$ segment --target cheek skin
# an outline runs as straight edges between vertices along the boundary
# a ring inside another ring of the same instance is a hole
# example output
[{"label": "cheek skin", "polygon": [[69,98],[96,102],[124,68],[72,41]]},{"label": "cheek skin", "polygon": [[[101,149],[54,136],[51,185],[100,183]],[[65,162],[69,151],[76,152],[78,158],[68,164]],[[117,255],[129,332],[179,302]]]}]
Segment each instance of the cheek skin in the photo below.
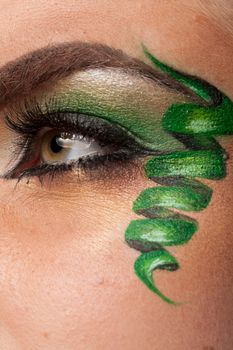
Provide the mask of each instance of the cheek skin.
[{"label": "cheek skin", "polygon": [[[191,342],[195,348],[199,348],[204,344],[219,344],[217,340],[221,334],[222,344],[226,344],[230,337],[231,303],[230,285],[232,285],[232,275],[229,267],[233,263],[229,228],[232,224],[231,211],[233,204],[231,193],[233,176],[231,164],[229,164],[229,176],[222,182],[210,183],[214,190],[213,202],[205,212],[196,216],[200,224],[200,231],[187,246],[171,248],[183,267],[179,272],[171,274],[164,272],[156,275],[157,283],[176,300],[192,302],[179,308],[169,307],[147,290],[135,276],[132,268],[138,253],[128,247],[124,242],[124,231],[128,223],[133,217],[131,206],[140,191],[154,184],[146,181],[138,168],[127,177],[127,169],[122,170],[122,179],[116,179],[107,183],[96,181],[76,186],[71,196],[70,186],[74,187],[74,181],[69,181],[57,190],[37,187],[32,181],[31,185],[19,184],[14,193],[14,199],[10,200],[12,192],[8,183],[3,184],[0,199],[4,211],[1,216],[0,288],[1,320],[23,349],[32,348],[64,349],[64,342],[69,350],[93,348],[98,349],[108,349],[113,338],[116,348],[137,349],[165,348],[171,342],[186,350]],[[185,334],[180,326],[186,319]],[[218,316],[218,323],[211,323]],[[169,338],[160,335],[169,333]],[[18,207],[19,200],[22,206]]]},{"label": "cheek skin", "polygon": [[[70,349],[75,348],[91,332],[96,334],[96,339],[100,330],[95,323],[111,321],[112,308],[114,313],[114,306],[125,302],[125,288],[131,290],[129,286],[134,278],[131,270],[130,253],[124,245],[123,233],[131,214],[131,202],[128,198],[136,196],[135,185],[137,174],[132,175],[132,185],[128,181],[124,183],[128,176],[123,173],[123,178],[109,183],[104,186],[100,182],[78,185],[74,180],[56,192],[51,189],[49,193],[39,187],[20,184],[14,193],[14,201],[5,201],[10,198],[9,191],[1,192],[1,202],[5,202],[4,220],[1,225],[0,288],[2,292],[0,297],[1,311],[1,316],[23,347],[28,348],[29,344],[33,348],[35,343],[43,345],[50,341],[62,349],[68,337]],[[143,186],[143,180],[137,179],[138,187]],[[125,272],[124,265],[130,266]],[[19,200],[22,204],[21,208],[18,207]],[[81,335],[77,342],[77,333]],[[74,189],[73,195],[71,189],[71,185]],[[36,192],[40,189],[40,195]]]}]

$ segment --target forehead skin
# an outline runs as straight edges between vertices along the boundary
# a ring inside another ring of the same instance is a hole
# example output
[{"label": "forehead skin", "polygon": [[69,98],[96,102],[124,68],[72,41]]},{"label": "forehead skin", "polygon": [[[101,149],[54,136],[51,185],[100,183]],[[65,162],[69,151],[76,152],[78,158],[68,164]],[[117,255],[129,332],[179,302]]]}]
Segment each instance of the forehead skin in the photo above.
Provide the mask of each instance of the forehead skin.
[{"label": "forehead skin", "polygon": [[[229,168],[229,175],[224,181],[210,184],[214,191],[213,203],[204,213],[192,215],[198,219],[201,229],[189,245],[172,249],[183,268],[176,274],[160,274],[157,281],[174,300],[183,300],[189,302],[182,308],[171,308],[161,302],[141,284],[133,273],[133,264],[138,254],[124,244],[124,230],[133,216],[131,207],[133,201],[143,189],[152,185],[136,172],[133,178],[128,179],[128,169],[124,170],[123,176],[114,182],[107,179],[106,184],[69,182],[59,185],[56,181],[51,190],[33,185],[20,184],[16,191],[14,182],[0,181],[0,348],[8,350],[83,350],[110,349],[109,344],[114,344],[115,349],[134,350],[165,349],[173,350],[220,349],[232,349],[232,228],[232,199],[233,167]],[[30,51],[55,43],[77,40],[90,42],[97,41],[123,50],[127,53],[146,61],[141,48],[142,42],[161,60],[177,68],[205,79],[233,98],[233,41],[231,21],[222,5],[229,5],[231,1],[153,0],[0,0],[0,66]],[[229,142],[227,150],[232,155]]]},{"label": "forehead skin", "polygon": [[[100,41],[105,44],[122,49],[133,56],[143,57],[141,46],[142,42],[160,59],[190,73],[195,74],[218,86],[221,90],[233,97],[233,68],[232,64],[233,48],[233,36],[229,29],[233,23],[233,18],[227,18],[226,11],[227,4],[230,9],[230,1],[223,1],[204,2],[193,0],[148,0],[144,1],[140,0],[117,1],[111,0],[71,0],[67,1],[27,0],[1,0],[0,43],[1,50],[0,65],[27,52],[44,46],[50,43],[75,40],[88,41]],[[8,45],[13,41],[14,45]]]}]

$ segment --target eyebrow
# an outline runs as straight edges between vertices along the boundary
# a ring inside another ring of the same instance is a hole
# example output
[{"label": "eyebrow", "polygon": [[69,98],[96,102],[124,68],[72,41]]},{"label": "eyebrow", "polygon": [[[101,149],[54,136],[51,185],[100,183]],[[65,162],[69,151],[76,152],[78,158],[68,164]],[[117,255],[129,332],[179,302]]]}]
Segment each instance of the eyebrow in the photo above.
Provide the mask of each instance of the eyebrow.
[{"label": "eyebrow", "polygon": [[70,75],[75,72],[93,68],[118,68],[149,78],[158,84],[177,91],[196,100],[198,99],[191,91],[169,76],[153,68],[149,65],[138,59],[129,56],[120,50],[98,43],[71,42],[45,47],[24,55],[17,59],[8,63],[0,69],[0,105],[6,104],[19,97],[28,96],[34,90],[39,87],[44,83],[50,82],[55,82]]}]

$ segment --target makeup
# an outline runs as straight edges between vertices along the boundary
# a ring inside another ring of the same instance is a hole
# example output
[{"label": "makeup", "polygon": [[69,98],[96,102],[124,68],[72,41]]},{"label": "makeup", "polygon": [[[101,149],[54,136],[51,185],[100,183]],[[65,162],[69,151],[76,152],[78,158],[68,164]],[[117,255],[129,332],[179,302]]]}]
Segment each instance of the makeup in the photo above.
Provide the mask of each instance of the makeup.
[{"label": "makeup", "polygon": [[[119,151],[107,155],[108,159],[128,159],[132,156],[161,155],[174,151],[183,151],[188,148],[181,139],[165,129],[162,124],[162,120],[165,113],[173,104],[197,103],[201,106],[210,105],[209,101],[204,100],[186,85],[143,62],[128,56],[121,51],[99,44],[92,44],[75,42],[43,48],[28,54],[8,64],[0,69],[0,103],[11,103],[11,111],[7,110],[6,118],[8,125],[17,136],[19,146],[9,153],[17,156],[13,160],[15,170],[11,167],[12,159],[6,159],[7,171],[0,169],[0,175],[7,178],[24,175],[30,176],[38,174],[35,168],[35,148],[40,148],[42,135],[43,137],[42,150],[50,153],[48,157],[40,157],[37,152],[37,160],[45,164],[45,160],[57,167],[58,163],[62,167],[68,170],[86,164],[87,156],[84,161],[83,155],[106,154],[106,148],[115,151],[117,147]],[[57,144],[57,140],[61,140],[64,133],[72,131],[75,140],[72,144],[74,148],[80,137],[92,138],[92,152],[84,152],[85,143],[79,144],[84,153],[74,152],[71,157],[72,150],[65,151]],[[205,93],[211,98],[211,104],[215,104],[219,97],[217,90],[205,84]],[[103,133],[106,137],[104,145],[105,149],[101,149]],[[20,150],[21,144],[26,152],[25,157]],[[51,167],[47,164],[45,169],[53,171]],[[33,174],[31,170],[28,165],[34,165]],[[103,162],[104,156],[98,159]],[[16,162],[20,158],[20,165]],[[133,152],[131,145],[135,146]]]},{"label": "makeup", "polygon": [[168,271],[175,271],[180,267],[177,261],[170,253],[163,249],[158,249],[150,252],[141,254],[135,263],[135,271],[137,275],[150,290],[155,293],[164,301],[170,304],[174,304],[174,302],[163,294],[160,291],[155,285],[152,274],[156,270],[160,269]]},{"label": "makeup", "polygon": [[140,219],[131,221],[126,231],[126,240],[131,247],[137,244],[137,249],[139,246],[141,251],[149,251],[157,248],[163,246],[169,246],[183,244],[189,241],[196,230],[197,226],[194,220],[185,221],[179,218],[173,218],[166,219],[168,218],[144,219]]},{"label": "makeup", "polygon": [[221,152],[214,152],[211,150],[192,150],[190,151],[176,152],[166,155],[162,155],[155,158],[149,161],[148,162],[145,167],[145,171],[148,178],[152,178],[167,176],[189,176],[193,177],[194,172],[196,177],[200,177],[210,179],[219,179],[225,176],[226,172],[225,161],[225,155]]},{"label": "makeup", "polygon": [[[167,186],[158,186],[149,188],[140,193],[139,197],[135,201],[133,207],[134,212],[149,217],[156,217],[156,214],[161,217],[172,216],[178,216],[179,214],[168,209],[172,208],[185,211],[195,211],[197,212],[207,207],[211,199],[212,194],[212,190],[207,186],[198,182],[187,179],[177,178],[180,180],[175,182],[175,178],[171,178],[169,183],[167,176],[162,184],[167,183]],[[160,182],[158,177],[154,181]]]},{"label": "makeup", "polygon": [[[94,116],[104,119],[123,128],[133,135],[140,144],[152,151],[158,152],[163,152],[170,151],[174,149],[184,149],[184,144],[175,138],[162,127],[161,120],[164,113],[170,105],[176,102],[185,102],[190,101],[190,98],[160,84],[158,85],[152,80],[148,78],[138,76],[129,71],[125,71],[121,69],[114,69],[107,68],[103,69],[90,69],[76,74],[62,81],[56,85],[55,90],[54,109],[66,112],[78,111],[83,114]],[[51,112],[54,107],[50,107]]]},{"label": "makeup", "polygon": [[226,135],[233,134],[233,104],[227,97],[222,95],[215,99],[216,93],[206,83],[178,72],[159,61],[144,47],[144,52],[154,65],[193,91],[206,102],[206,107],[195,104],[174,102],[166,111],[161,119],[161,124],[164,129],[184,144],[186,150],[178,150],[174,148],[172,152],[158,155],[147,162],[145,166],[145,173],[146,177],[156,182],[159,186],[144,190],[135,201],[133,207],[133,211],[148,218],[132,221],[126,230],[125,238],[129,246],[142,252],[136,261],[134,266],[136,274],[146,286],[164,301],[173,304],[177,304],[166,296],[156,287],[152,274],[156,269],[177,270],[179,266],[175,258],[162,246],[180,245],[186,243],[191,239],[198,228],[197,222],[183,214],[182,211],[198,212],[206,208],[210,202],[212,194],[212,189],[193,178],[203,178],[215,180],[223,179],[226,175],[226,166],[227,156],[224,150],[213,137],[217,135]]},{"label": "makeup", "polygon": [[[63,131],[70,130],[79,132],[79,138],[83,133],[88,137],[97,137],[97,141],[104,141],[98,139],[99,124],[103,124],[101,129],[107,130],[105,134],[112,135],[116,140],[111,140],[113,144],[121,146],[119,141],[123,140],[120,133],[124,134],[124,139],[129,139],[128,146],[133,143],[138,149],[135,155],[142,156],[153,154],[164,154],[174,149],[185,150],[185,144],[164,129],[161,122],[162,117],[170,105],[176,102],[185,103],[196,98],[190,98],[190,94],[176,88],[169,86],[163,82],[169,80],[160,77],[162,82],[154,77],[141,74],[131,68],[106,67],[102,68],[92,68],[77,72],[59,81],[51,87],[38,89],[31,96],[16,107],[9,115],[8,125],[13,127],[13,131],[21,130],[21,134],[28,135],[32,140],[38,132],[44,135],[42,128],[50,128]],[[19,171],[13,171],[8,167],[6,177],[18,176]],[[52,159],[62,161],[60,154],[54,155]],[[62,138],[59,133],[54,135],[56,144],[56,138]],[[46,148],[49,152],[49,142]],[[98,148],[96,143],[95,150]],[[17,150],[13,153],[18,154]]]},{"label": "makeup", "polygon": [[175,104],[170,107],[167,111],[162,123],[165,130],[167,130],[172,133],[177,133],[185,135],[207,135],[205,136],[213,135],[217,136],[222,135],[229,135],[233,134],[233,104],[228,97],[224,96],[220,105],[213,107],[206,108],[192,104],[188,104],[181,106]]}]

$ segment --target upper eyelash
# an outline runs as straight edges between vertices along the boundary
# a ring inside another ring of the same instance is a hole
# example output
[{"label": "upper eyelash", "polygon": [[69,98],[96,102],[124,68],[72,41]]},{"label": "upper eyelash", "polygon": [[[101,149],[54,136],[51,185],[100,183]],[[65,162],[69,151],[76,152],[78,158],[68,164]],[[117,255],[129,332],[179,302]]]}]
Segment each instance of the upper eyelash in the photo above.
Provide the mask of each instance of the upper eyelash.
[{"label": "upper eyelash", "polygon": [[[67,113],[58,111],[50,113],[48,107],[46,107],[47,111],[42,111],[38,104],[34,104],[33,108],[29,110],[25,108],[20,112],[12,114],[8,114],[5,119],[8,127],[15,132],[18,136],[15,142],[16,146],[16,155],[18,156],[22,154],[21,159],[14,168],[3,177],[8,178],[16,178],[20,179],[24,177],[37,176],[41,176],[47,173],[54,175],[55,171],[60,173],[78,167],[86,170],[92,167],[96,167],[102,163],[112,162],[120,160],[124,161],[140,156],[144,156],[154,153],[140,145],[137,141],[128,131],[117,125],[97,117],[75,113]],[[101,156],[85,157],[85,162],[81,160],[57,165],[56,166],[43,164],[30,169],[27,169],[20,174],[16,175],[17,169],[24,163],[29,160],[33,152],[30,152],[35,138],[37,137],[38,133],[44,127],[56,128],[59,130],[66,130],[82,134],[84,136],[92,137],[102,145],[113,145],[119,147],[118,151],[106,156]]]},{"label": "upper eyelash", "polygon": [[[147,148],[142,146],[133,134],[118,124],[114,124],[111,122],[93,115],[86,115],[75,111],[73,112],[66,112],[56,109],[56,112],[51,112],[51,109],[47,103],[45,106],[45,110],[42,110],[39,104],[35,103],[31,109],[27,109],[27,104],[20,110],[16,112],[12,111],[5,116],[6,123],[9,128],[21,136],[35,136],[40,128],[47,127],[56,128],[60,130],[64,129],[73,132],[81,133],[84,136],[89,136],[95,138],[96,140],[104,143],[105,139],[109,143],[128,147],[133,149],[138,148],[144,151],[152,151]],[[57,105],[52,105],[53,110]]]}]

